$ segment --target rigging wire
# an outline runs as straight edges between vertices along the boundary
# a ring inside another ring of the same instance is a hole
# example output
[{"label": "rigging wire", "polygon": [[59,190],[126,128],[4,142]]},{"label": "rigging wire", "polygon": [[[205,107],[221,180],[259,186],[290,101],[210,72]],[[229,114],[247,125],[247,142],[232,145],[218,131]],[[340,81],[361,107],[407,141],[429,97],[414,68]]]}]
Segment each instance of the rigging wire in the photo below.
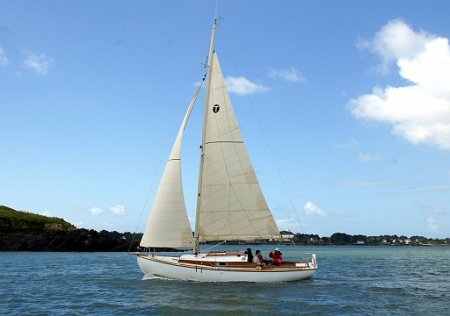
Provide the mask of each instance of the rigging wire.
[{"label": "rigging wire", "polygon": [[[146,210],[148,201],[151,193],[155,184],[156,178],[158,174],[162,164],[164,160],[167,156],[166,152],[169,145],[172,139],[173,139],[172,134],[173,134],[178,122],[178,119],[174,119],[169,133],[167,133],[166,144],[165,142],[164,148],[161,153],[161,155],[153,176],[145,201],[145,202],[140,214],[139,220],[134,230],[132,240],[129,247],[128,252],[130,252],[133,245],[135,241],[136,232],[142,220],[143,215],[145,210]],[[178,118],[182,109],[181,105],[178,109],[177,113],[174,117]],[[204,81],[206,75],[204,75],[202,81]]]},{"label": "rigging wire", "polygon": [[[143,208],[142,208],[138,222],[133,233],[133,237],[128,251],[129,253],[135,240],[136,232],[142,220],[143,214],[146,209],[149,198],[154,186],[155,181],[160,169],[164,158],[167,156],[166,153],[171,137],[171,136],[176,125],[175,124],[175,119],[173,125],[171,128],[171,132],[166,135],[168,135],[164,147],[163,152],[162,150],[161,155],[153,176],[150,187],[149,187]],[[180,112],[180,108],[178,112]]]},{"label": "rigging wire", "polygon": [[[258,127],[263,137],[264,143],[267,149],[277,172],[279,178],[282,184],[283,189],[288,199],[291,209],[295,216],[300,227],[301,227],[301,222],[292,199],[282,175],[279,167],[269,143],[256,110],[255,109],[253,102],[250,96],[247,96],[247,99],[254,116],[255,116]],[[238,73],[241,73],[240,69],[233,55],[232,51],[229,47],[228,42],[226,36],[222,35],[223,40],[230,55],[233,66],[237,69]]]},{"label": "rigging wire", "polygon": [[224,244],[226,241],[225,239],[224,241],[222,241],[216,244],[211,245],[211,246],[204,251],[205,253],[206,251],[206,253],[215,248],[219,246],[220,245]]},{"label": "rigging wire", "polygon": [[300,227],[301,227],[301,222],[299,217],[292,199],[290,195],[280,169],[274,155],[272,150],[269,144],[265,133],[263,129],[258,116],[254,108],[253,103],[254,102],[250,102],[250,104],[252,111],[256,118],[257,124],[263,136],[264,141],[272,160],[274,164],[279,177],[286,195],[287,195],[291,209],[295,216]]},{"label": "rigging wire", "polygon": [[214,15],[214,16],[216,20],[218,16],[217,14],[218,12],[219,0],[216,0],[215,14]]}]

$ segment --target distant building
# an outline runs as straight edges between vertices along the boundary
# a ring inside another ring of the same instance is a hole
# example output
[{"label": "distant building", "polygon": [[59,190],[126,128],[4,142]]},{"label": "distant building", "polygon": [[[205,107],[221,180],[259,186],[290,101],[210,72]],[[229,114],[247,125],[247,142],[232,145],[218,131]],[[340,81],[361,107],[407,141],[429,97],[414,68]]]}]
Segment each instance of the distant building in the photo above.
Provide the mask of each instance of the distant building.
[{"label": "distant building", "polygon": [[293,239],[294,238],[294,234],[282,234],[281,237],[283,240],[284,241],[289,241]]}]

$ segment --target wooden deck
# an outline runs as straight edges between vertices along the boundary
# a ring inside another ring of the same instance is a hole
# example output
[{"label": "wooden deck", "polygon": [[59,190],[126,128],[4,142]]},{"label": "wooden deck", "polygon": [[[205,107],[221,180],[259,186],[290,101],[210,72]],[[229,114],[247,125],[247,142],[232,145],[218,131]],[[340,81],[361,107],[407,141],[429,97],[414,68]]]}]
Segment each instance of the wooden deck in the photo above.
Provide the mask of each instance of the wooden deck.
[{"label": "wooden deck", "polygon": [[297,266],[295,262],[283,262],[280,266],[272,265],[267,265],[265,266],[247,262],[231,262],[209,261],[205,261],[187,260],[181,259],[177,261],[182,264],[186,264],[199,266],[212,267],[219,267],[236,269],[257,270],[262,270],[266,271],[275,270],[279,271],[282,270],[293,270],[310,269],[310,267],[306,265],[304,266]]}]

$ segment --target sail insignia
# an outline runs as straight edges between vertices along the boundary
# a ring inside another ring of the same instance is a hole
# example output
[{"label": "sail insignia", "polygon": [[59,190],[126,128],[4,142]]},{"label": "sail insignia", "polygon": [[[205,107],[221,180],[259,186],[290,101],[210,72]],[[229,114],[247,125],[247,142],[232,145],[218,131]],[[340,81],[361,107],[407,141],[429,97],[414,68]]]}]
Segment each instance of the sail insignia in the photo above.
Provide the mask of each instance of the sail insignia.
[{"label": "sail insignia", "polygon": [[184,201],[181,177],[181,146],[184,129],[199,92],[199,88],[191,103],[181,126],[161,180],[160,186],[157,192],[148,224],[141,242],[142,247],[168,247],[193,246],[192,254],[176,256],[140,253],[136,253],[139,266],[146,276],[160,276],[172,279],[215,282],[243,281],[252,282],[276,282],[293,281],[310,278],[318,268],[315,253],[309,261],[305,259],[300,262],[285,262],[278,266],[261,266],[256,263],[248,262],[248,253],[216,251],[200,252],[199,241],[245,240],[279,238],[279,231],[261,190],[253,167],[246,149],[214,48],[217,20],[213,24],[207,69],[207,86],[205,98],[198,184],[195,228],[194,237],[192,235]]},{"label": "sail insignia", "polygon": [[[211,49],[210,59],[208,63],[209,70],[206,95],[200,172],[199,179],[199,192],[197,203],[195,238],[197,243],[202,240],[214,241],[235,239],[243,240],[279,237],[279,230],[266,202],[245,146],[224,79],[216,52]],[[194,252],[199,249],[194,241],[186,209],[183,192],[181,170],[181,149],[184,130],[200,90],[200,85],[191,103],[179,130],[157,192],[145,232],[141,242],[142,247],[194,247]]]},{"label": "sail insignia", "polygon": [[221,70],[216,51],[212,56],[211,79],[209,86],[209,98],[206,106],[213,111],[208,110],[206,119],[202,177],[201,201],[198,218],[198,234],[201,240],[217,240],[269,238],[275,236],[279,236],[279,231],[265,200],[246,149]]}]

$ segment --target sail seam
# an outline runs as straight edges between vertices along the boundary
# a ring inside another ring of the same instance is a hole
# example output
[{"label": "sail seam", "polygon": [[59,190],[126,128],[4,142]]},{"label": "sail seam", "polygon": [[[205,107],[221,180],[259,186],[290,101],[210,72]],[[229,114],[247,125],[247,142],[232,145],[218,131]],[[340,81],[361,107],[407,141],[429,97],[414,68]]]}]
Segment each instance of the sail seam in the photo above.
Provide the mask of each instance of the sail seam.
[{"label": "sail seam", "polygon": [[220,143],[245,143],[242,141],[209,141],[211,142],[206,142],[205,145],[207,144]]}]

